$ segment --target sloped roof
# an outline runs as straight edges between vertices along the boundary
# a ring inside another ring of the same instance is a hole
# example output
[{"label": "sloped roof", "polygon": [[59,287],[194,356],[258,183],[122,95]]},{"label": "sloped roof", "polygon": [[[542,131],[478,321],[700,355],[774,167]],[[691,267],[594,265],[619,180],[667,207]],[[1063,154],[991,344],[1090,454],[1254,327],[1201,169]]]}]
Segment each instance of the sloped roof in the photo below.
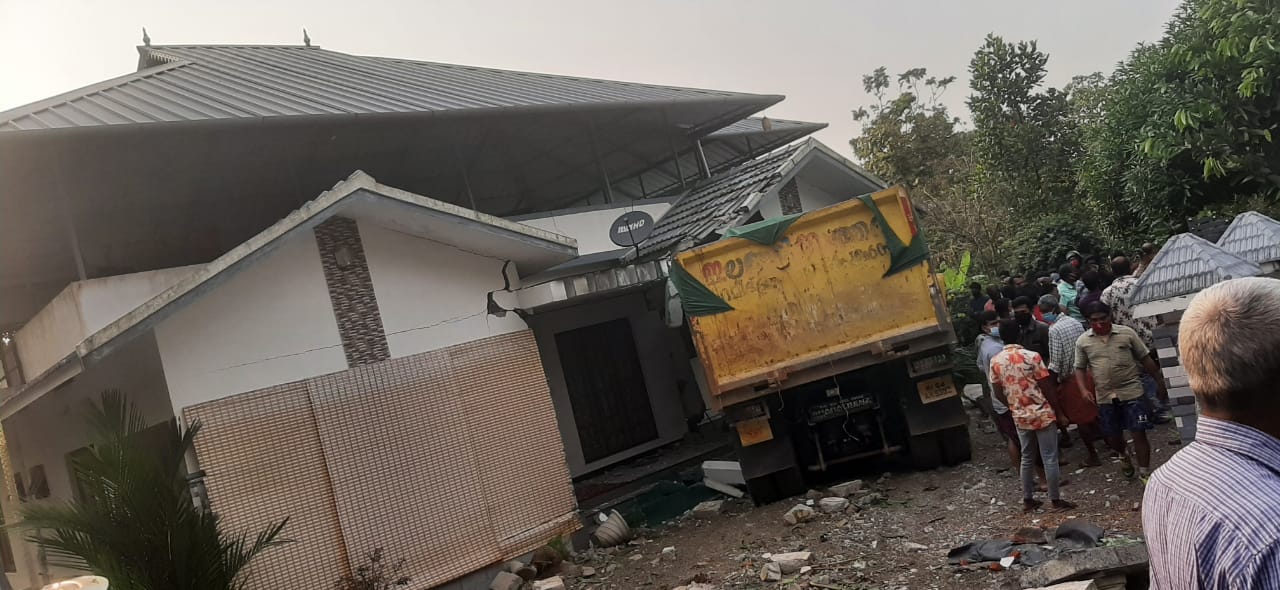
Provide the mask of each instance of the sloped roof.
[{"label": "sloped roof", "polygon": [[1238,214],[1216,243],[1219,247],[1248,261],[1259,264],[1276,261],[1280,261],[1280,222],[1255,211]]},{"label": "sloped roof", "polygon": [[1200,237],[1189,232],[1172,236],[1164,245],[1149,266],[1142,274],[1135,285],[1129,304],[1133,306],[1193,294],[1224,280],[1261,274],[1261,268],[1256,264],[1239,257]]},{"label": "sloped roof", "polygon": [[696,185],[669,209],[655,224],[653,232],[637,248],[639,255],[644,256],[669,249],[685,238],[699,238],[749,213],[754,203],[747,202],[753,194],[766,192],[779,182],[784,172],[784,166],[808,144],[800,143],[782,148],[710,178]]},{"label": "sloped roof", "polygon": [[589,105],[697,103],[743,101],[768,105],[780,101],[782,97],[542,74],[379,57],[356,56],[307,46],[162,46],[140,47],[139,71],[0,114],[0,132],[111,125],[313,115],[360,115],[406,113],[429,113],[476,109],[509,109]]},{"label": "sloped roof", "polygon": [[310,231],[322,222],[339,215],[363,219],[397,231],[455,245],[467,252],[515,262],[519,268],[534,273],[572,259],[577,255],[576,239],[383,185],[362,171],[356,172],[246,241],[207,264],[199,266],[171,286],[83,340],[65,357],[41,375],[33,376],[14,394],[0,401],[0,417],[10,416],[50,390],[48,381],[69,377],[62,368],[69,365],[84,366],[108,356],[119,345],[146,331],[182,307],[206,294],[224,279],[249,267],[291,238]]}]

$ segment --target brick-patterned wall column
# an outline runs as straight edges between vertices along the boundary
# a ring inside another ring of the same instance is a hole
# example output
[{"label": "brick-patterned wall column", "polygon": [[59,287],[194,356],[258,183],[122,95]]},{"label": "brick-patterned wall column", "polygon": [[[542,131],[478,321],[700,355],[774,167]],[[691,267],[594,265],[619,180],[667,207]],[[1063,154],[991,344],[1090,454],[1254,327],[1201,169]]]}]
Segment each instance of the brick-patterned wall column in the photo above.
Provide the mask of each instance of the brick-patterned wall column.
[{"label": "brick-patterned wall column", "polygon": [[344,351],[348,364],[353,367],[382,361],[390,357],[388,344],[356,222],[349,218],[335,217],[317,226],[314,231],[319,249],[323,270]]},{"label": "brick-patterned wall column", "polygon": [[793,178],[779,189],[779,201],[782,214],[787,215],[801,213],[803,209],[796,180]]},{"label": "brick-patterned wall column", "polygon": [[1178,331],[1181,312],[1174,312],[1158,316],[1161,323],[1153,332],[1155,346],[1162,374],[1169,393],[1170,403],[1176,426],[1183,443],[1189,443],[1195,439],[1198,408],[1194,394],[1189,385],[1189,381],[1185,371],[1181,364],[1178,347]]}]

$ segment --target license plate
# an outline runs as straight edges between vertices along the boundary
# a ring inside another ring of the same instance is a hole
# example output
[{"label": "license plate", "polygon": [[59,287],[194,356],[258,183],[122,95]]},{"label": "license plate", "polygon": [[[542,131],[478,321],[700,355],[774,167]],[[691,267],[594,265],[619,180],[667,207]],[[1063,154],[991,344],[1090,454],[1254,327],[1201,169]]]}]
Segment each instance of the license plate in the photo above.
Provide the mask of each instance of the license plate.
[{"label": "license plate", "polygon": [[773,439],[773,434],[767,417],[762,417],[738,422],[735,426],[740,438],[741,443],[744,447],[768,441]]},{"label": "license plate", "polygon": [[922,404],[928,404],[958,395],[954,385],[953,379],[949,376],[944,376],[925,380],[917,383],[917,388]]}]

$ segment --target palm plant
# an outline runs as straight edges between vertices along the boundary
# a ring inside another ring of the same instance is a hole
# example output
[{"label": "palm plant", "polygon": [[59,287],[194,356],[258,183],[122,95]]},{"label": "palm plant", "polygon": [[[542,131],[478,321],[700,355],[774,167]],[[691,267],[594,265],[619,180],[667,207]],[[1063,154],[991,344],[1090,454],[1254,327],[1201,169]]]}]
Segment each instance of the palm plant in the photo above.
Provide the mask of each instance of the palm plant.
[{"label": "palm plant", "polygon": [[285,542],[278,538],[287,520],[274,523],[255,535],[227,533],[218,515],[194,505],[185,474],[185,459],[201,426],[196,421],[180,431],[173,422],[162,426],[163,438],[153,429],[148,431],[140,411],[118,391],[107,391],[89,413],[88,424],[95,442],[87,451],[74,454],[70,464],[79,492],[77,500],[30,505],[22,510],[23,521],[18,526],[33,530],[30,540],[45,550],[52,565],[88,571],[108,578],[113,590],[240,590],[246,586],[247,565],[265,550]]}]

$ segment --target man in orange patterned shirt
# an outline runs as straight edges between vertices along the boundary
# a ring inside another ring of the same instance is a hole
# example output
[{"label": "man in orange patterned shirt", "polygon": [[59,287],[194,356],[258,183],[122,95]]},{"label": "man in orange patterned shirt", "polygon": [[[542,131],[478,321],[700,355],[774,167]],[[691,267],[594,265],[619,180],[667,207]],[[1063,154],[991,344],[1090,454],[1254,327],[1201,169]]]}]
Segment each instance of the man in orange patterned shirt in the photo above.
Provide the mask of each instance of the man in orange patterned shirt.
[{"label": "man in orange patterned shirt", "polygon": [[[1034,499],[1035,483],[1034,479],[1035,461],[1037,449],[1043,462],[1050,500],[1055,511],[1075,508],[1074,504],[1060,498],[1060,471],[1058,461],[1058,426],[1070,425],[1065,412],[1057,411],[1058,405],[1056,385],[1040,354],[1016,344],[1008,344],[991,360],[990,375],[994,396],[1008,407],[1017,428],[1022,450],[1020,472],[1022,482],[1024,511],[1029,512],[1039,508],[1043,503]],[[1019,325],[1015,319],[1002,320],[999,329],[1001,333],[1019,333]]]}]

